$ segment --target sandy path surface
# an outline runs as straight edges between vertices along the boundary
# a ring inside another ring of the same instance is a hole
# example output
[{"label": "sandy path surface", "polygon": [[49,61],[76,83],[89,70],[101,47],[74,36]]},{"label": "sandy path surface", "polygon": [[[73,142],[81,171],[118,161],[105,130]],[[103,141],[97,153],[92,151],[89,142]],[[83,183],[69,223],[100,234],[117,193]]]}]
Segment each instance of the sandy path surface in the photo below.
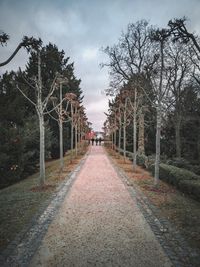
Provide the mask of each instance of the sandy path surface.
[{"label": "sandy path surface", "polygon": [[66,197],[59,212],[47,231],[42,243],[32,260],[30,265],[31,267],[40,266],[56,266],[60,267],[69,266],[131,266],[166,267],[172,265],[159,244],[136,204],[111,164],[102,147],[98,146],[93,146],[75,182]]}]

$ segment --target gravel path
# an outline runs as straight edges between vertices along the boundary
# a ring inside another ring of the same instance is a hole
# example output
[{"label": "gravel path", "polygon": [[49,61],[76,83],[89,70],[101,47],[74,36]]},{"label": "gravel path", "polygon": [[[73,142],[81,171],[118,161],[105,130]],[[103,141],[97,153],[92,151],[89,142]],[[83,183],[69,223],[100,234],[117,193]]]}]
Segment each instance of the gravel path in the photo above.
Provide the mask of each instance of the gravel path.
[{"label": "gravel path", "polygon": [[42,266],[57,266],[62,267],[71,266],[122,266],[153,267],[160,266],[165,267],[172,266],[171,262],[165,254],[134,200],[130,195],[128,191],[110,162],[102,147],[98,146],[93,146],[76,180],[67,195],[55,219],[51,224],[41,244],[33,258],[30,264],[31,267]]}]

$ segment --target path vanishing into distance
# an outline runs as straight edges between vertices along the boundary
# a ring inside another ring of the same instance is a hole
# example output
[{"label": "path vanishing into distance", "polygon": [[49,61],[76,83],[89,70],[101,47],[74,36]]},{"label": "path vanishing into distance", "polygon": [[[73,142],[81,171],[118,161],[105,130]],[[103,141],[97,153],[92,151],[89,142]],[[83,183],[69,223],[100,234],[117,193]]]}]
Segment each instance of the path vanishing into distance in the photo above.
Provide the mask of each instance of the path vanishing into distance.
[{"label": "path vanishing into distance", "polygon": [[92,146],[80,171],[75,181],[70,190],[67,194],[55,218],[50,225],[42,242],[31,261],[30,267],[41,266],[43,267],[56,266],[62,267],[67,266],[131,266],[154,267],[158,266],[166,267],[172,265],[152,231],[150,227],[145,220],[134,199],[112,165],[102,146]]}]

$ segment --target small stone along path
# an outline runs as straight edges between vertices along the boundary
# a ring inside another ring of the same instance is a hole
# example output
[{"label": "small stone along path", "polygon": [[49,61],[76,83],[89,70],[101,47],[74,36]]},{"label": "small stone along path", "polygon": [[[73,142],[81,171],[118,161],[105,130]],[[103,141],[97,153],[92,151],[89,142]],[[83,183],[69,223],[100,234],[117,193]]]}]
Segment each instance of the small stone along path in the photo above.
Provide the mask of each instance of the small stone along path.
[{"label": "small stone along path", "polygon": [[[192,252],[186,248],[186,244],[175,234],[167,239],[172,242],[170,243],[163,237],[166,233],[163,227],[166,223],[162,224],[153,214],[145,198],[143,198],[138,190],[127,185],[126,177],[120,171],[111,161],[101,146],[91,146],[89,152],[81,163],[71,175],[62,185],[58,193],[53,197],[51,202],[46,210],[38,219],[31,228],[25,237],[16,245],[3,266],[28,266],[33,267],[40,266],[44,267],[57,266],[61,267],[84,266],[135,266],[139,267],[192,266],[189,262],[189,255]],[[179,247],[177,253],[174,253],[173,242]],[[184,263],[183,257],[187,262]],[[182,251],[181,244],[184,248]]]}]

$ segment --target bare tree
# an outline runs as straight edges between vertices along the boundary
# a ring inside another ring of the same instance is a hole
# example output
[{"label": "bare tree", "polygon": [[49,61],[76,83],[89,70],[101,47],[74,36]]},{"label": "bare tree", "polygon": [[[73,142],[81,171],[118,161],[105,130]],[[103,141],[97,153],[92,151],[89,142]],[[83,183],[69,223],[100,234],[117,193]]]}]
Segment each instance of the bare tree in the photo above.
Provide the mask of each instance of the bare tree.
[{"label": "bare tree", "polygon": [[[70,120],[66,118],[68,113],[67,112],[69,101],[67,101],[67,97],[66,95],[63,99],[63,95],[62,88],[63,84],[67,84],[69,80],[61,75],[58,75],[56,82],[57,83],[59,84],[59,99],[56,97],[50,97],[50,99],[53,105],[53,108],[50,112],[49,110],[48,113],[51,117],[53,119],[57,121],[58,122],[59,130],[59,135],[60,153],[60,170],[62,171],[64,166],[63,151],[63,122],[67,122]],[[57,115],[57,117],[56,117],[51,114],[54,110]],[[65,102],[65,108],[63,108],[63,102]]]},{"label": "bare tree", "polygon": [[115,118],[114,110],[110,108],[108,111],[110,113],[105,113],[104,111],[104,113],[107,117],[107,118],[104,124],[104,131],[108,133],[107,134],[111,139],[111,148],[114,149],[114,132],[116,131],[114,123],[114,116]]},{"label": "bare tree", "polygon": [[[119,86],[123,85],[124,81],[128,82],[137,74],[141,74],[144,68],[144,65],[148,64],[147,60],[147,56],[149,49],[150,51],[151,43],[149,37],[149,30],[148,22],[144,20],[135,23],[129,24],[127,29],[127,33],[123,33],[117,45],[110,47],[109,46],[102,50],[106,54],[107,54],[110,60],[108,63],[102,63],[101,66],[104,67],[109,67],[110,71],[111,79],[111,86],[112,90],[115,90],[119,88]],[[114,87],[112,88],[112,84]]]},{"label": "bare tree", "polygon": [[[77,100],[77,95],[73,93],[69,93],[65,95],[66,99],[70,102],[70,114],[67,115],[70,117],[71,123],[71,163],[73,159],[74,140],[74,130],[76,123],[76,108],[77,104],[79,104]],[[77,139],[76,138],[75,136],[75,143]],[[76,142],[75,145],[76,147]]]},{"label": "bare tree", "polygon": [[[122,34],[121,38],[119,40],[118,44],[111,47],[106,47],[103,51],[107,54],[109,58],[109,62],[101,64],[104,67],[109,67],[110,73],[111,78],[110,87],[107,91],[107,94],[117,94],[124,83],[128,83],[131,88],[131,90],[135,92],[135,96],[141,98],[143,95],[143,102],[140,102],[142,106],[146,100],[146,93],[143,92],[148,90],[145,86],[145,79],[144,74],[145,70],[153,64],[151,61],[152,45],[149,35],[151,28],[146,20],[142,20],[128,25],[127,32]],[[144,124],[144,114],[142,114],[145,109],[140,109],[140,118],[141,122],[139,123],[140,149],[140,153],[144,153],[144,140],[141,140],[144,136],[144,125],[142,127],[142,123]]]},{"label": "bare tree", "polygon": [[121,148],[121,141],[122,137],[121,139],[122,127],[122,121],[123,109],[123,105],[122,98],[120,94],[118,94],[115,99],[114,101],[115,113],[116,124],[116,128],[118,131],[118,149],[117,149],[120,154]]},{"label": "bare tree", "polygon": [[[74,137],[73,128],[75,128],[75,154],[77,157],[78,151],[78,145],[81,141],[82,136],[81,131],[81,126],[84,126],[84,122],[88,119],[83,116],[84,114],[84,107],[80,105],[78,101],[76,99],[76,95],[73,93],[66,93],[64,97],[64,99],[62,95],[62,85],[64,84],[68,84],[68,79],[61,76],[57,77],[57,81],[60,85],[60,97],[59,102],[57,97],[51,97],[51,100],[53,104],[54,109],[53,107],[52,111],[55,111],[57,115],[56,117],[52,115],[48,110],[48,112],[51,117],[58,122],[59,129],[60,143],[60,168],[62,172],[64,166],[63,151],[63,123],[70,122],[71,122],[72,133],[71,138],[73,138]],[[71,142],[71,160],[73,157],[73,142]],[[68,110],[70,104],[71,108],[70,113]],[[65,103],[65,107],[63,107],[63,103]],[[81,117],[82,119],[82,125],[81,122]]]},{"label": "bare tree", "polygon": [[200,86],[200,40],[199,36],[195,33],[188,30],[186,25],[186,21],[187,21],[186,17],[183,17],[183,18],[171,20],[168,23],[170,30],[174,37],[174,42],[179,41],[187,45],[190,49],[189,48],[190,54],[190,58],[193,65],[194,63],[193,77]]},{"label": "bare tree", "polygon": [[81,107],[79,102],[77,101],[75,102],[74,103],[74,108],[75,112],[74,113],[74,118],[73,122],[74,120],[75,136],[75,155],[77,158],[78,152],[78,138],[79,132],[78,134],[79,128],[80,112]]},{"label": "bare tree", "polygon": [[105,115],[107,115],[108,120],[110,124],[110,128],[112,129],[111,131],[112,147],[115,151],[117,148],[117,137],[116,139],[117,133],[117,128],[118,130],[117,121],[118,118],[117,117],[118,106],[116,105],[116,101],[114,100],[110,101],[109,102],[109,114],[105,113]]},{"label": "bare tree", "polygon": [[193,65],[190,59],[190,55],[188,47],[178,41],[174,42],[170,41],[168,44],[168,48],[166,50],[166,65],[169,75],[169,80],[171,89],[170,100],[168,105],[174,108],[175,115],[174,122],[176,142],[176,155],[179,159],[181,156],[181,126],[183,117],[182,104],[182,96],[185,88],[191,76]]},{"label": "bare tree", "polygon": [[24,78],[28,85],[35,91],[36,95],[36,102],[28,97],[20,87],[17,83],[17,87],[18,89],[22,94],[35,108],[39,120],[40,138],[40,178],[39,183],[42,187],[45,183],[45,133],[44,118],[45,114],[46,114],[50,113],[45,111],[48,103],[57,86],[56,79],[57,81],[57,74],[53,81],[49,90],[49,92],[45,98],[43,95],[43,89],[41,73],[41,57],[40,52],[39,50],[37,54],[38,56],[38,73],[37,77],[34,78],[33,84]]},{"label": "bare tree", "polygon": [[78,142],[79,148],[78,148],[80,151],[81,152],[83,148],[83,138],[87,132],[89,132],[88,118],[87,117],[85,111],[85,107],[82,105],[80,105],[77,113],[77,117],[78,131]]},{"label": "bare tree", "polygon": [[159,179],[159,175],[160,153],[160,143],[161,133],[162,111],[162,106],[164,99],[168,93],[169,89],[169,79],[166,79],[167,73],[165,67],[165,55],[164,51],[166,43],[170,35],[169,31],[165,29],[160,29],[162,30],[157,29],[159,30],[153,30],[151,34],[151,37],[152,41],[157,43],[158,45],[158,53],[160,53],[156,55],[157,59],[156,66],[153,71],[149,72],[149,78],[151,81],[153,90],[154,90],[156,98],[156,104],[155,102],[157,114],[156,135],[156,153],[155,166],[154,185],[157,186]]},{"label": "bare tree", "polygon": [[200,47],[199,40],[198,36],[194,33],[189,32],[186,26],[186,17],[182,17],[184,18],[171,20],[168,23],[168,25],[170,28],[171,33],[174,35],[174,41],[181,40],[185,43],[187,44],[190,40],[192,42],[198,53],[199,55],[200,53]]},{"label": "bare tree", "polygon": [[120,92],[113,101],[114,102],[109,102],[110,112],[109,114],[106,114],[108,118],[109,124],[110,122],[111,133],[114,133],[114,138],[112,138],[112,144],[113,142],[116,149],[116,132],[118,128],[119,137],[118,142],[119,142],[118,147],[119,154],[121,151],[121,131],[123,128],[123,148],[124,162],[126,159],[126,145],[127,141],[126,134],[127,136],[126,129],[127,127],[131,122],[133,119],[133,164],[134,170],[136,166],[137,146],[137,142],[136,144],[137,136],[137,118],[138,104],[137,91],[136,89],[133,91],[129,89],[127,85],[125,86],[124,84],[124,86],[120,91]]},{"label": "bare tree", "polygon": [[[137,88],[134,88],[134,91],[129,88],[129,85],[126,86],[126,87],[122,89],[122,97],[125,99],[124,104],[124,114],[127,116],[123,119],[126,119],[125,124],[125,126],[128,126],[131,122],[132,120],[133,124],[133,168],[135,171],[137,159],[137,122],[139,117],[139,123],[141,124],[141,115],[143,110],[143,106],[141,105],[143,97],[143,96],[138,97],[138,93]],[[139,124],[139,135],[142,135],[141,130],[142,127]],[[144,149],[144,145],[143,148],[140,147],[140,149]],[[144,121],[142,121],[142,122],[144,126]],[[125,146],[124,144],[124,148],[125,150]],[[142,143],[141,147],[143,145]]]}]

